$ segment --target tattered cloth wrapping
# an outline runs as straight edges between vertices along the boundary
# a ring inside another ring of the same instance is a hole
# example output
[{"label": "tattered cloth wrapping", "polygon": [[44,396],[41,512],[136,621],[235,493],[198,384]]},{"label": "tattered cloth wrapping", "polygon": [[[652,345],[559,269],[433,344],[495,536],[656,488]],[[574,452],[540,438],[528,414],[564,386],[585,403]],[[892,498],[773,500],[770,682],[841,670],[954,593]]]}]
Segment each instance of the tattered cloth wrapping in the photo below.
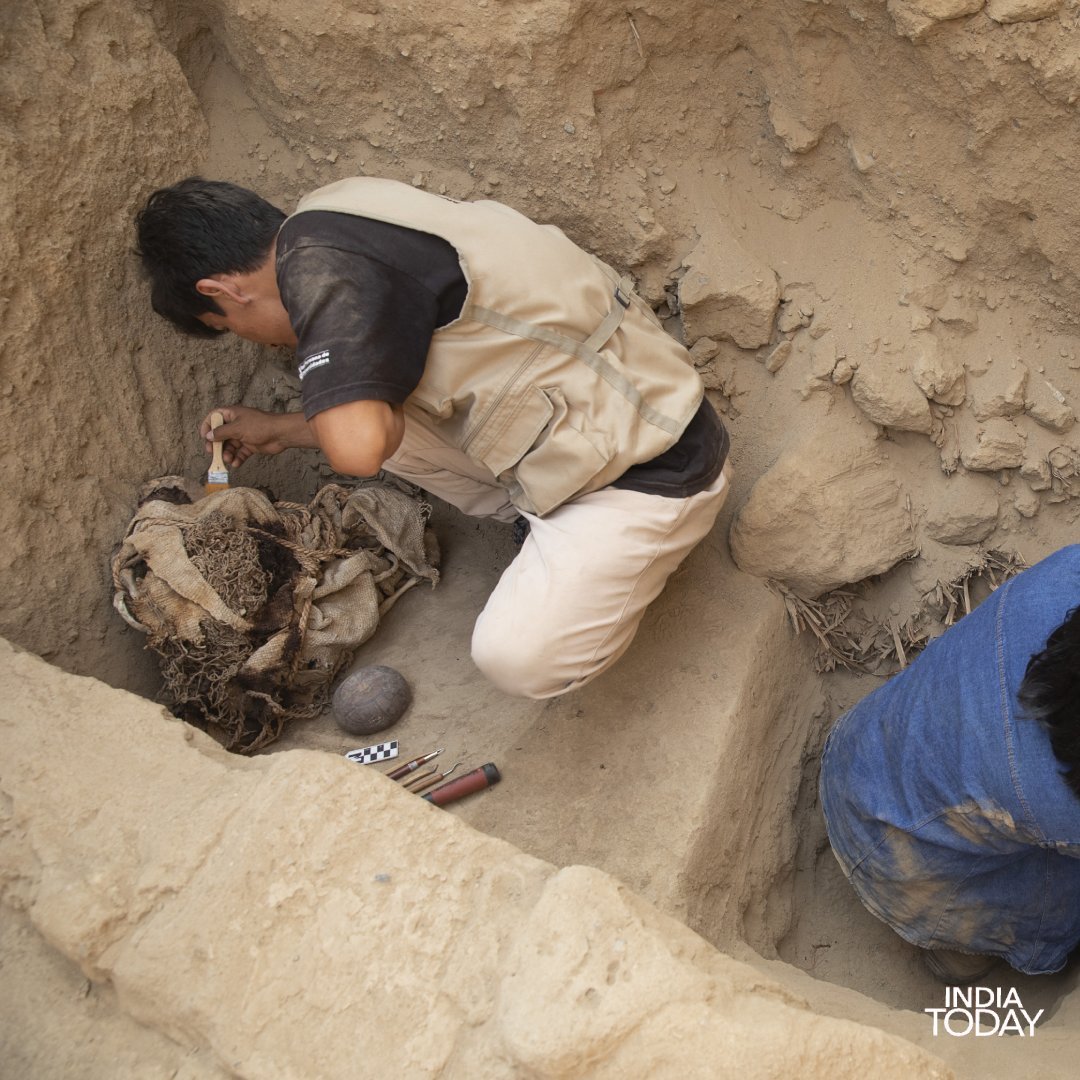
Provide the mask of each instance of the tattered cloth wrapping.
[{"label": "tattered cloth wrapping", "polygon": [[152,481],[113,561],[114,606],[127,623],[148,635],[148,647],[159,654],[166,693],[175,713],[216,735],[229,749],[249,754],[279,737],[287,721],[316,715],[325,705],[331,680],[401,594],[421,580],[437,583],[438,548],[426,524],[430,507],[391,484],[371,483],[349,490],[333,484],[322,488],[308,506],[272,501],[254,488],[238,487],[205,496],[177,476]]}]

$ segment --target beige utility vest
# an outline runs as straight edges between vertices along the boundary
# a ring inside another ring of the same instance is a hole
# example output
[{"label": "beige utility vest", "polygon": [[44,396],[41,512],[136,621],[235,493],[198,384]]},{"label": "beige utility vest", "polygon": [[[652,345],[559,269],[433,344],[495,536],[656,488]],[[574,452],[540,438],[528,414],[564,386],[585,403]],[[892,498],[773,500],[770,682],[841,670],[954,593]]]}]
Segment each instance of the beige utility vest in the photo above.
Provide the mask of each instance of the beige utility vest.
[{"label": "beige utility vest", "polygon": [[492,201],[460,202],[380,178],[351,178],[318,189],[300,201],[296,213],[317,210],[350,213],[440,236],[456,249],[469,288],[460,317],[435,332],[421,380],[404,407],[422,409],[435,417],[448,442],[491,470],[518,508],[543,516],[570,499],[610,484],[631,466],[652,459],[675,443],[699,406],[704,388],[684,349],[662,329],[649,307],[632,292],[632,282],[576,246],[557,227],[537,224],[507,206]]}]

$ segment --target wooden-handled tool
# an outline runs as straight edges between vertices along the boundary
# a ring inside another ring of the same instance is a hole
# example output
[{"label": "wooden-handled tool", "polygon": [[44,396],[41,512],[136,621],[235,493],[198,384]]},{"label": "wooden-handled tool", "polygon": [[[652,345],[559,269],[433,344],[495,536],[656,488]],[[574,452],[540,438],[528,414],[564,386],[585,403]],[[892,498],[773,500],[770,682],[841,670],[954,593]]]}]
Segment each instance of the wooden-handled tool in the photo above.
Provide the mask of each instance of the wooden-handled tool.
[{"label": "wooden-handled tool", "polygon": [[[204,491],[208,494],[228,489],[229,485],[229,474],[223,458],[223,441],[213,441],[213,458],[209,469]],[[211,412],[210,421],[211,429],[215,430],[224,423],[223,415],[218,411]]]}]

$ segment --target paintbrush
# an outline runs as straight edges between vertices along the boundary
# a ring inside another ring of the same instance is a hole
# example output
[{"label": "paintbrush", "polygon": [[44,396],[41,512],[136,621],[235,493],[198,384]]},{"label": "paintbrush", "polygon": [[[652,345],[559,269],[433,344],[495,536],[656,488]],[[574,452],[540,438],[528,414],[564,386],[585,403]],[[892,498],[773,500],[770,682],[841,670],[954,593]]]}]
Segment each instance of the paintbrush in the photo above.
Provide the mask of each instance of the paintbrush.
[{"label": "paintbrush", "polygon": [[[223,458],[223,441],[213,441],[213,458],[208,471],[205,491],[207,495],[229,488],[229,474]],[[210,425],[213,432],[225,422],[222,413],[214,410],[210,417]]]}]

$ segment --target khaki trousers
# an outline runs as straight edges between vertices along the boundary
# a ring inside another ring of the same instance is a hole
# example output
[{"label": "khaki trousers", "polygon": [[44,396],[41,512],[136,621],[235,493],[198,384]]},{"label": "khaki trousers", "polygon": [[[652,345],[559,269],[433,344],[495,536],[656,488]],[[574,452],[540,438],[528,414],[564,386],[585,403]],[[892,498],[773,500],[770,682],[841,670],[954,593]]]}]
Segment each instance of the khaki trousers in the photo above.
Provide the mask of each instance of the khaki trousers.
[{"label": "khaki trousers", "polygon": [[[481,671],[505,693],[539,699],[555,696],[581,687],[615,663],[631,644],[647,606],[659,595],[670,575],[711,529],[730,489],[730,461],[710,489],[682,500],[609,487],[577,498],[542,518],[526,513],[531,529],[519,553],[504,572],[476,622],[472,639],[472,658]],[[433,423],[409,409],[402,445],[383,467],[470,514],[511,522],[520,515],[492,474],[441,439]]]}]

